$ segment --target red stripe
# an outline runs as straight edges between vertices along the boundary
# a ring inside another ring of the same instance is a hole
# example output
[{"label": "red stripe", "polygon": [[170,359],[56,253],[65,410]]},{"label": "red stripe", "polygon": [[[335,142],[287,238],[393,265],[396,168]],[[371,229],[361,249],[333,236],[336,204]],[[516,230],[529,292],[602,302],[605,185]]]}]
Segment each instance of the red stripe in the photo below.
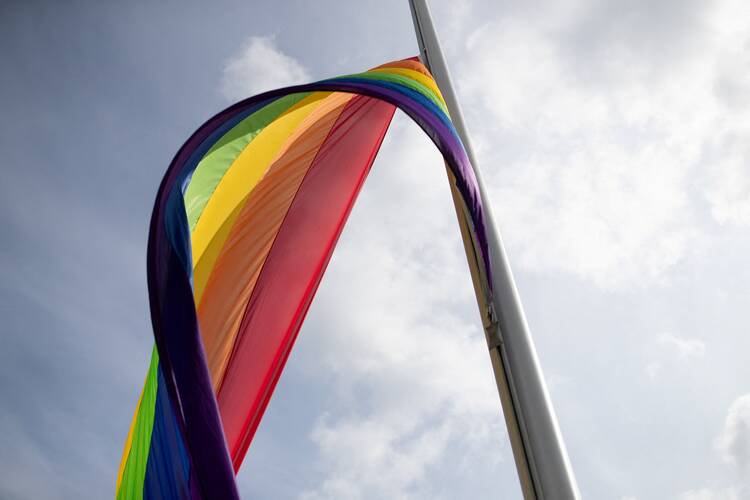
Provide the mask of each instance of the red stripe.
[{"label": "red stripe", "polygon": [[217,397],[228,445],[235,469],[238,470],[267,405],[345,222],[376,155],[395,110],[394,105],[358,95],[343,110],[306,175],[281,227],[248,303],[231,358]]}]

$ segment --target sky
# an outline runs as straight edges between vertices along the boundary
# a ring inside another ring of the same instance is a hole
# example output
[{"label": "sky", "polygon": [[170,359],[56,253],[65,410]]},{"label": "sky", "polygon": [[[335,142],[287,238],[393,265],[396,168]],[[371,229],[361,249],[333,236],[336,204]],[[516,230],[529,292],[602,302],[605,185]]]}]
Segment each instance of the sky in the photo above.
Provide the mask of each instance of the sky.
[{"label": "sky", "polygon": [[[750,500],[750,172],[750,4],[740,0],[670,0],[462,1],[432,0],[433,13],[477,153],[581,492],[585,498],[627,500]],[[147,299],[145,257],[147,226],[158,183],[180,144],[209,116],[237,100],[274,87],[358,71],[417,53],[407,1],[355,2],[175,2],[5,2],[0,3],[0,169],[0,313],[0,499],[111,498],[123,445],[149,360],[152,338]],[[317,499],[382,499],[521,498],[518,482],[441,158],[418,127],[398,112],[317,294],[288,363],[238,477],[242,498]]]}]

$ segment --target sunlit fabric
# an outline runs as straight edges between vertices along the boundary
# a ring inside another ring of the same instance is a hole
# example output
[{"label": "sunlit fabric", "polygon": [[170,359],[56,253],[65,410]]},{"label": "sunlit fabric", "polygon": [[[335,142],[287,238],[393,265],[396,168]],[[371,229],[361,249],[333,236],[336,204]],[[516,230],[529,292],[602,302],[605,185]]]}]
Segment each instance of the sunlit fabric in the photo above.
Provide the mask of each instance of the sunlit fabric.
[{"label": "sunlit fabric", "polygon": [[477,184],[462,144],[457,137],[436,84],[424,66],[414,59],[393,62],[369,71],[265,93],[234,104],[202,125],[176,154],[159,188],[151,221],[148,249],[148,280],[155,347],[146,380],[125,445],[117,482],[117,498],[238,498],[234,477],[249,447],[343,227],[377,153],[396,108],[405,112],[428,134],[443,155],[468,216],[485,282],[491,283],[483,216]]}]

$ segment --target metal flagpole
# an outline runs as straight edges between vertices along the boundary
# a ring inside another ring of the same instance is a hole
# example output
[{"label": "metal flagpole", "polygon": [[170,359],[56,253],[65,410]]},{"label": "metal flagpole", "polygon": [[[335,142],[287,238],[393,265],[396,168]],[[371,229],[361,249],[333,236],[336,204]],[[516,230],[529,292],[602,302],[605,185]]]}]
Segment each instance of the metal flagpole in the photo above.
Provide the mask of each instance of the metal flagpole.
[{"label": "metal flagpole", "polygon": [[524,314],[505,251],[492,214],[492,209],[486,192],[445,60],[440,47],[426,0],[409,0],[422,62],[430,70],[442,93],[454,124],[467,152],[478,183],[486,220],[486,229],[492,269],[492,293],[488,292],[482,276],[481,267],[463,202],[458,194],[452,174],[448,172],[450,185],[488,344],[492,364],[521,485],[525,500],[579,499],[580,495]]}]

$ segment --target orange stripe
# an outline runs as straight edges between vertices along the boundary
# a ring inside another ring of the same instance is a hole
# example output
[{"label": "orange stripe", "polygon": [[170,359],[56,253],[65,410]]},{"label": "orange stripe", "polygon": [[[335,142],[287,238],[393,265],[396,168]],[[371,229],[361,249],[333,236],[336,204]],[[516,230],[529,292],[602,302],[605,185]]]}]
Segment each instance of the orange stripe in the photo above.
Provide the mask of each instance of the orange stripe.
[{"label": "orange stripe", "polygon": [[289,139],[289,143],[285,151],[270,167],[267,173],[245,201],[220,252],[205,286],[198,309],[200,328],[212,380],[215,389],[219,386],[241,322],[245,306],[252,292],[261,269],[286,213],[303,178],[334,123],[347,103],[354,97],[350,94],[334,93],[323,101],[319,107],[306,119]]},{"label": "orange stripe", "polygon": [[424,65],[420,62],[409,59],[406,60],[396,61],[388,63],[378,66],[372,69],[399,68],[409,69],[415,71],[416,71],[427,76],[431,79],[435,79],[433,77]]},{"label": "orange stripe", "polygon": [[331,93],[327,92],[314,92],[283,113],[262,130],[242,151],[227,170],[208,201],[191,234],[191,240],[193,255],[193,270],[194,294],[196,302],[200,301],[204,286],[227,235],[232,226],[233,216],[237,214],[249,194],[263,177],[274,160],[284,153],[296,131],[303,125],[305,121]]}]

